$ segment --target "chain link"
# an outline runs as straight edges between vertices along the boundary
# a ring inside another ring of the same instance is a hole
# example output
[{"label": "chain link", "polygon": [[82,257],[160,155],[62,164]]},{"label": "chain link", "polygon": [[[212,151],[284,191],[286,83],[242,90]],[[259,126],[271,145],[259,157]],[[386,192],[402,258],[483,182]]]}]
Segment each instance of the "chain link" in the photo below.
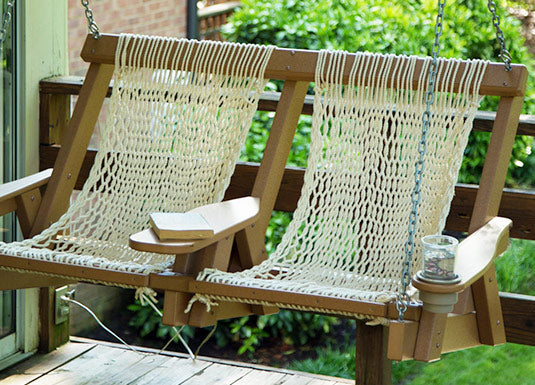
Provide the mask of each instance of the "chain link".
[{"label": "chain link", "polygon": [[88,25],[88,29],[95,39],[100,39],[101,35],[98,27],[94,20],[93,11],[90,9],[89,4],[89,0],[81,0],[81,4],[85,9],[85,16],[87,20]]},{"label": "chain link", "polygon": [[443,20],[445,4],[445,0],[438,0],[438,12],[434,31],[435,37],[434,43],[432,49],[432,61],[429,68],[427,88],[425,95],[426,110],[424,112],[422,118],[422,128],[421,135],[418,147],[419,154],[419,158],[415,165],[415,173],[414,175],[415,185],[411,195],[412,207],[409,217],[408,234],[408,238],[405,244],[405,258],[402,275],[402,288],[396,299],[396,307],[399,315],[398,320],[403,321],[405,313],[408,307],[410,300],[407,290],[411,282],[411,267],[415,246],[415,236],[418,219],[418,209],[421,199],[421,187],[424,168],[424,159],[427,148],[427,136],[430,123],[431,107],[435,98],[435,84],[437,71],[438,59],[440,52],[440,43],[439,41],[443,31]]},{"label": "chain link", "polygon": [[500,53],[498,57],[505,63],[505,71],[511,71],[512,68],[511,63],[512,58],[505,46],[505,42],[503,32],[500,27],[500,19],[496,12],[497,10],[497,6],[493,0],[488,0],[488,8],[491,13],[493,17],[492,22],[496,30],[496,37],[500,45]]},{"label": "chain link", "polygon": [[2,56],[4,44],[7,37],[10,24],[12,18],[15,1],[15,0],[12,1],[8,0],[6,3],[6,9],[4,13],[3,14],[2,23],[0,31],[0,57]]}]

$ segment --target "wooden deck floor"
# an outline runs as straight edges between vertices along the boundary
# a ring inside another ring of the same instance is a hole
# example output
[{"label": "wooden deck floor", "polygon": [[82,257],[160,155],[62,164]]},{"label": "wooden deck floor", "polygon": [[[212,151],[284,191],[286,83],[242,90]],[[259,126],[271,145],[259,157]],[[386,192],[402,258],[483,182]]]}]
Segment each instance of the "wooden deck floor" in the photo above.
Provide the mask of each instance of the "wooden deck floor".
[{"label": "wooden deck floor", "polygon": [[338,385],[354,383],[347,380],[242,363],[219,360],[204,357],[200,357],[194,362],[183,355],[175,353],[159,355],[149,351],[138,353],[110,344],[71,342],[48,354],[39,354],[1,373],[0,374],[0,385],[13,385],[28,384],[37,385],[126,384],[159,384],[210,385],[214,384],[235,385]]}]

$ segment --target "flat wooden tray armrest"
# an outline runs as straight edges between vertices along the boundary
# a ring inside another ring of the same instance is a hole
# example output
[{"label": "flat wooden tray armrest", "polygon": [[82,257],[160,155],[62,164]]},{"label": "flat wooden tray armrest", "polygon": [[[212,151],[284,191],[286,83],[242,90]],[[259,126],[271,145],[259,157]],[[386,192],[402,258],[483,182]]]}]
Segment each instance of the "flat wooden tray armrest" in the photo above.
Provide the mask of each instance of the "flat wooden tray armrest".
[{"label": "flat wooden tray armrest", "polygon": [[462,291],[473,283],[483,275],[492,264],[495,258],[504,252],[507,248],[509,240],[509,229],[513,223],[510,219],[499,217],[494,217],[485,225],[473,233],[459,244],[455,272],[460,275],[461,279],[459,283],[452,285],[433,284],[420,280],[415,276],[412,282],[415,287],[422,291],[434,293],[454,293]]},{"label": "flat wooden tray armrest", "polygon": [[258,217],[260,205],[260,199],[253,197],[244,197],[199,207],[189,211],[201,214],[211,226],[214,230],[214,235],[210,238],[198,240],[176,241],[161,241],[155,233],[150,228],[137,233],[130,236],[129,244],[131,248],[141,251],[161,253],[164,254],[186,254],[194,252],[221,240],[226,237],[235,233],[254,223]]},{"label": "flat wooden tray armrest", "polygon": [[52,173],[52,169],[48,169],[38,173],[10,182],[0,185],[0,216],[4,215],[12,211],[16,210],[16,204],[15,199],[23,194],[46,185],[48,182]]}]

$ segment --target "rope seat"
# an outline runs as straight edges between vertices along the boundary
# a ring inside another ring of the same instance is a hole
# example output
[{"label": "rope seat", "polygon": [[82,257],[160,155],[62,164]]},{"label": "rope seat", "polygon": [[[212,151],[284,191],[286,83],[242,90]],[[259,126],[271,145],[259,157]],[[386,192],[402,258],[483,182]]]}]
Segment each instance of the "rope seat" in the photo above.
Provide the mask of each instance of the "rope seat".
[{"label": "rope seat", "polygon": [[[387,302],[395,298],[401,287],[401,274],[404,262],[403,251],[407,236],[406,222],[412,207],[411,194],[414,184],[414,168],[419,156],[419,144],[423,113],[426,109],[425,96],[430,58],[426,60],[419,76],[415,77],[416,57],[358,53],[350,70],[349,81],[343,79],[344,70],[348,64],[348,53],[339,51],[321,51],[316,67],[313,123],[310,150],[302,191],[294,216],[276,251],[264,262],[248,270],[233,274],[208,268],[199,274],[198,280],[237,286],[259,288],[365,301]],[[459,59],[438,59],[437,78],[443,79],[435,87],[436,100],[431,108],[425,172],[423,176],[420,208],[415,239],[430,234],[440,233],[444,227],[467,140],[480,99],[479,88],[488,62],[478,60],[467,61],[463,68]],[[416,246],[413,265],[421,265],[420,246]],[[458,89],[454,89],[454,79],[461,80]]]},{"label": "rope seat", "polygon": [[[6,244],[0,242],[0,254],[145,274],[164,270],[174,262],[174,256],[136,251],[128,247],[128,236],[149,226],[149,212],[183,212],[199,206],[221,201],[229,183],[257,107],[258,101],[267,81],[263,75],[274,47],[203,41],[194,47],[185,40],[122,34],[116,51],[115,82],[105,125],[100,133],[100,146],[88,179],[80,193],[63,216],[40,234],[28,240]],[[187,64],[191,71],[178,71]],[[178,43],[177,50],[170,48]],[[140,55],[144,49],[148,54]]]}]

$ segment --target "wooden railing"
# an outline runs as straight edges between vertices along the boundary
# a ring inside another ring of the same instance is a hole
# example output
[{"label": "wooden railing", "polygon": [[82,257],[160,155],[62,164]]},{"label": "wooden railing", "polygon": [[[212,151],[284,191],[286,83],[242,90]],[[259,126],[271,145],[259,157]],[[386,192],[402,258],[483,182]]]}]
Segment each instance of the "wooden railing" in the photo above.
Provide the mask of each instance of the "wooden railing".
[{"label": "wooden railing", "polygon": [[227,17],[231,15],[242,3],[239,1],[228,1],[207,5],[206,7],[202,8],[197,11],[198,25],[198,39],[215,40],[222,40],[220,33],[221,27],[226,23]]},{"label": "wooden railing", "polygon": [[[61,145],[61,137],[69,119],[70,96],[79,94],[83,79],[79,77],[56,77],[40,81],[40,170],[53,167]],[[535,345],[535,297],[501,292],[501,299],[508,342]],[[504,189],[499,215],[513,219],[512,237],[535,240],[535,191]],[[478,186],[472,185],[458,184],[446,224],[446,230],[467,232]],[[286,167],[275,208],[277,210],[291,212],[295,210],[303,182],[304,168]],[[238,163],[225,198],[230,199],[250,195],[255,176],[260,165],[253,163]],[[477,131],[491,132],[495,114],[491,112],[478,112],[474,121],[473,129]],[[96,154],[96,150],[88,149],[76,186],[80,190],[88,176]],[[535,116],[521,116],[518,132],[519,135],[535,136]],[[264,111],[275,111],[278,101],[278,93],[263,93],[258,109]],[[302,113],[308,115],[312,114],[312,97],[307,97]],[[111,95],[111,85],[107,96]]]}]

